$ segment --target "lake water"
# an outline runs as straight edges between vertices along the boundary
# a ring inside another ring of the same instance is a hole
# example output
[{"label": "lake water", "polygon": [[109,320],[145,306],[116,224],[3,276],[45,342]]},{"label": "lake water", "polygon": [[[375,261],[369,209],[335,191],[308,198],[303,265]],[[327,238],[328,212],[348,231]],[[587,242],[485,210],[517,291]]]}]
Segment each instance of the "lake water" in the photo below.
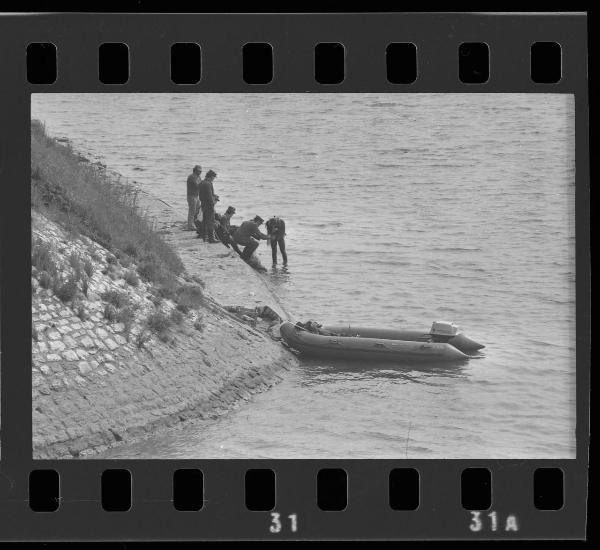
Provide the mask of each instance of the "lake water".
[{"label": "lake water", "polygon": [[[469,336],[486,345],[484,357],[453,368],[402,367],[306,361],[286,374],[282,382],[210,424],[191,425],[137,444],[116,448],[103,456],[150,458],[575,458],[575,188],[574,103],[572,95],[546,94],[36,94],[32,96],[32,117],[44,120],[51,135],[68,137],[77,149],[115,169],[180,210],[182,221],[186,216],[185,180],[195,163],[219,173],[214,185],[223,206],[235,205],[238,222],[258,214],[265,218],[277,213],[287,221],[289,270],[268,274],[268,282],[287,309],[299,319],[427,329],[435,319],[457,322]],[[270,265],[270,249],[263,242],[257,252],[265,265]]]}]

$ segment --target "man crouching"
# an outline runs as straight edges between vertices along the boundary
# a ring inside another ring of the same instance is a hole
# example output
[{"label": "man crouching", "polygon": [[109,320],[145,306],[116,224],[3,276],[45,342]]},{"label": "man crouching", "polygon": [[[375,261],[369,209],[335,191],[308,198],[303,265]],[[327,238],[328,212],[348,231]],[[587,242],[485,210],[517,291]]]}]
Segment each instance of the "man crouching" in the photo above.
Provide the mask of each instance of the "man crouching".
[{"label": "man crouching", "polygon": [[264,221],[260,216],[255,216],[252,220],[244,221],[234,234],[234,242],[245,247],[241,255],[244,260],[248,261],[259,245],[259,240],[267,240],[268,236],[260,231],[259,228]]}]

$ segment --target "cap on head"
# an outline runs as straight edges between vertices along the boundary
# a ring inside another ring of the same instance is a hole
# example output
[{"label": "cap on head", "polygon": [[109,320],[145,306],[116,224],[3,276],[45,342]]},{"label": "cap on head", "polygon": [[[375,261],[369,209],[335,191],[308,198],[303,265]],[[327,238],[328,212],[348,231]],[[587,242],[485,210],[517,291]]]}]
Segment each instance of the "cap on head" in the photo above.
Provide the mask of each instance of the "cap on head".
[{"label": "cap on head", "polygon": [[229,206],[226,211],[226,213],[231,214],[235,214],[236,210],[235,207],[231,206]]},{"label": "cap on head", "polygon": [[258,223],[258,224],[262,224],[264,222],[263,218],[257,215],[256,217],[255,215],[254,221]]},{"label": "cap on head", "polygon": [[216,172],[214,172],[211,168],[206,174],[206,178],[211,177],[213,178],[217,176]]},{"label": "cap on head", "polygon": [[194,172],[198,172],[198,173],[202,171],[202,167],[199,165],[195,165],[193,169]]}]

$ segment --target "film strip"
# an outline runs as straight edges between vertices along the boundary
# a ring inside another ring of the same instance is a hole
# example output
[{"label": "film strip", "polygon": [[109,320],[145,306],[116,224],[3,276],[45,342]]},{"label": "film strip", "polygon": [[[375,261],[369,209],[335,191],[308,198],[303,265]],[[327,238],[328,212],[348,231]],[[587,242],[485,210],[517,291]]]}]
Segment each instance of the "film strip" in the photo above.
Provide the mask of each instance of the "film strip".
[{"label": "film strip", "polygon": [[[325,539],[582,539],[586,537],[589,427],[590,335],[589,169],[586,14],[371,14],[86,14],[5,15],[0,18],[2,128],[0,162],[3,184],[0,538],[4,540]],[[393,325],[441,313],[469,319],[469,331],[486,335],[484,353],[467,357],[452,323],[436,322],[419,337],[299,322],[320,314],[324,320]],[[253,253],[253,239],[222,231],[225,199],[271,246]],[[285,214],[283,236],[261,226],[267,206]],[[272,259],[274,270],[262,270],[251,258]],[[424,353],[438,353],[435,366],[421,366]],[[362,256],[364,243],[373,243],[374,256]],[[397,354],[380,362],[381,350]]]}]

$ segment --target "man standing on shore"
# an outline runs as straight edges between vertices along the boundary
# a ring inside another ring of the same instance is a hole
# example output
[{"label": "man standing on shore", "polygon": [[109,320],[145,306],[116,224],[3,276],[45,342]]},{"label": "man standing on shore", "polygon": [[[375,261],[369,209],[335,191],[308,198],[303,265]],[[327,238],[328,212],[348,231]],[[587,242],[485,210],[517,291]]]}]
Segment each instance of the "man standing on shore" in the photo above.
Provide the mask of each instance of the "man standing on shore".
[{"label": "man standing on shore", "polygon": [[287,266],[287,257],[285,243],[285,224],[284,220],[276,216],[274,216],[266,222],[266,227],[269,238],[272,251],[272,264],[274,268],[277,264],[277,246],[279,246],[283,262],[283,266]]},{"label": "man standing on shore", "polygon": [[203,239],[211,243],[217,242],[214,233],[214,223],[215,213],[214,206],[220,197],[214,193],[213,182],[217,174],[213,170],[209,170],[206,174],[205,179],[200,182],[199,189],[199,197],[201,204],[203,219]]},{"label": "man standing on shore", "polygon": [[244,260],[248,261],[259,245],[259,239],[267,240],[268,236],[260,231],[259,226],[265,221],[259,216],[255,216],[254,220],[244,221],[234,234],[234,239],[236,243],[245,246],[241,256]]},{"label": "man standing on shore", "polygon": [[194,220],[199,210],[199,187],[201,180],[202,167],[199,165],[194,166],[192,174],[189,175],[187,179],[187,195],[188,209],[187,230],[195,230]]}]

